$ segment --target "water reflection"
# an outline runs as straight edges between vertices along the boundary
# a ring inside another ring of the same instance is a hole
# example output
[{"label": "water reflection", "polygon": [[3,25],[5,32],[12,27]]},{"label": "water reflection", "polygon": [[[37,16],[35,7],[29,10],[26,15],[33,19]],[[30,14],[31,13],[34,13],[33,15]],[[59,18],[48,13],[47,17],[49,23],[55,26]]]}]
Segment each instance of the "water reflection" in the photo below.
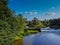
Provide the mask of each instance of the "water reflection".
[{"label": "water reflection", "polygon": [[35,35],[34,33],[34,35],[30,35],[30,36],[24,38],[24,45],[60,45],[60,30],[55,31],[57,30],[53,31],[43,31],[40,33]]}]

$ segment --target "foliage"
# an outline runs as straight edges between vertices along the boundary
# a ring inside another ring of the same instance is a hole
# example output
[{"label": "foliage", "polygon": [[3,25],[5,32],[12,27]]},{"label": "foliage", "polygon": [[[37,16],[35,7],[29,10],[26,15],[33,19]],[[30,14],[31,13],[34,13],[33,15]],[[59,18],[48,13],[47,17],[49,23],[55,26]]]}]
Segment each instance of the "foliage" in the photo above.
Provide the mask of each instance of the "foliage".
[{"label": "foliage", "polygon": [[54,19],[46,20],[42,21],[43,24],[47,27],[53,28],[56,29],[60,28],[60,18],[56,19]]},{"label": "foliage", "polygon": [[27,26],[35,28],[40,28],[45,27],[44,24],[35,17],[34,18],[33,20],[28,22]]},{"label": "foliage", "polygon": [[21,33],[20,31],[24,32],[23,31],[23,30],[25,26],[25,20],[24,20],[22,15],[20,14],[17,16],[14,15],[12,11],[8,8],[7,3],[8,5],[8,0],[0,0],[0,45],[12,45],[15,35],[16,36],[20,37],[21,36],[20,32]]},{"label": "foliage", "polygon": [[49,27],[52,28],[56,28],[54,29],[60,28],[60,18],[56,19],[50,20],[50,24]]}]

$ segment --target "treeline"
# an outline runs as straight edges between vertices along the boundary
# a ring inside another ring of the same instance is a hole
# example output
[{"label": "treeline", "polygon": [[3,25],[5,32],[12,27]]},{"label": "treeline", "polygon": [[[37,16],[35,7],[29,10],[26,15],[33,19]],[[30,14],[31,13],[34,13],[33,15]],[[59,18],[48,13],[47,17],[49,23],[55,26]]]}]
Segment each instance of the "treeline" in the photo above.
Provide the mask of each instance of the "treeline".
[{"label": "treeline", "polygon": [[9,9],[7,5],[8,5],[8,0],[0,0],[0,45],[12,45],[14,40],[15,35],[16,36],[20,36],[21,35],[20,32],[22,30],[24,30],[25,24],[25,20],[21,14],[18,14],[16,17],[14,13],[12,13],[14,12],[10,10],[12,9]]},{"label": "treeline", "polygon": [[30,28],[44,28],[45,27],[43,23],[39,20],[37,19],[39,18],[34,17],[33,20],[29,21],[27,21],[27,26]]},{"label": "treeline", "polygon": [[45,26],[48,27],[56,29],[60,29],[60,18],[56,19],[45,20],[41,22],[44,23]]},{"label": "treeline", "polygon": [[60,18],[56,19],[50,20],[50,26],[49,24],[50,28],[60,29]]},{"label": "treeline", "polygon": [[27,26],[30,28],[43,28],[48,27],[56,29],[60,29],[60,18],[47,20],[41,21],[37,19],[39,18],[33,17],[35,18],[31,21],[27,21]]}]

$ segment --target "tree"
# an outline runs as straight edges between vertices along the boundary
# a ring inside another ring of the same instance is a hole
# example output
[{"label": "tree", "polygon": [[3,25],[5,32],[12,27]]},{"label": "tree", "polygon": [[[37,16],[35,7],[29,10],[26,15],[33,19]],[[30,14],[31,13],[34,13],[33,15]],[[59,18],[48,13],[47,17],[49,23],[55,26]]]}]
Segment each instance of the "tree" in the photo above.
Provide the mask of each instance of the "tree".
[{"label": "tree", "polygon": [[22,16],[21,15],[15,16],[14,15],[10,9],[8,8],[7,3],[8,5],[8,0],[0,0],[0,45],[12,45],[13,41],[14,41],[14,37],[17,35],[21,36],[20,35],[20,30],[23,30],[25,25],[24,24],[25,22]]},{"label": "tree", "polygon": [[[12,40],[13,36],[12,38],[13,33],[11,31],[10,26],[8,22],[9,21],[11,16],[12,16],[10,10],[7,6],[7,0],[0,0],[0,45],[11,45],[12,44]],[[12,34],[12,35],[11,36],[11,34]]]},{"label": "tree", "polygon": [[28,22],[28,26],[30,27],[37,28],[45,27],[43,23],[35,17],[34,18],[33,20]]},{"label": "tree", "polygon": [[50,20],[50,23],[49,27],[52,28],[57,28],[55,29],[60,28],[60,18],[59,18],[57,19]]},{"label": "tree", "polygon": [[0,20],[4,20],[5,21],[10,20],[8,19],[12,17],[12,13],[10,9],[8,8],[7,4],[8,4],[7,0],[0,0]]},{"label": "tree", "polygon": [[39,24],[39,20],[35,17],[34,18],[32,21],[34,25],[38,25]]}]

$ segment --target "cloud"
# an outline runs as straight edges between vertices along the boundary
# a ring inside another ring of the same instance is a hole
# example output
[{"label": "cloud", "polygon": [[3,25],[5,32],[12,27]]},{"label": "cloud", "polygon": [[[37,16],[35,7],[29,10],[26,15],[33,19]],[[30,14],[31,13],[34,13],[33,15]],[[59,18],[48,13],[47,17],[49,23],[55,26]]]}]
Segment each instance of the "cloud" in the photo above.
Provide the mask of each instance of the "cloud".
[{"label": "cloud", "polygon": [[52,11],[53,10],[57,9],[55,7],[51,7]]},{"label": "cloud", "polygon": [[55,8],[56,9],[55,7],[51,7],[49,10],[49,11],[46,12],[45,15],[50,16],[55,16],[56,14],[55,10],[56,12]]},{"label": "cloud", "polygon": [[44,15],[53,16],[57,15],[56,14],[55,12],[48,12]]},{"label": "cloud", "polygon": [[31,15],[35,15],[39,13],[36,11],[26,11],[25,14]]},{"label": "cloud", "polygon": [[27,10],[25,13],[26,14],[28,14]]}]

